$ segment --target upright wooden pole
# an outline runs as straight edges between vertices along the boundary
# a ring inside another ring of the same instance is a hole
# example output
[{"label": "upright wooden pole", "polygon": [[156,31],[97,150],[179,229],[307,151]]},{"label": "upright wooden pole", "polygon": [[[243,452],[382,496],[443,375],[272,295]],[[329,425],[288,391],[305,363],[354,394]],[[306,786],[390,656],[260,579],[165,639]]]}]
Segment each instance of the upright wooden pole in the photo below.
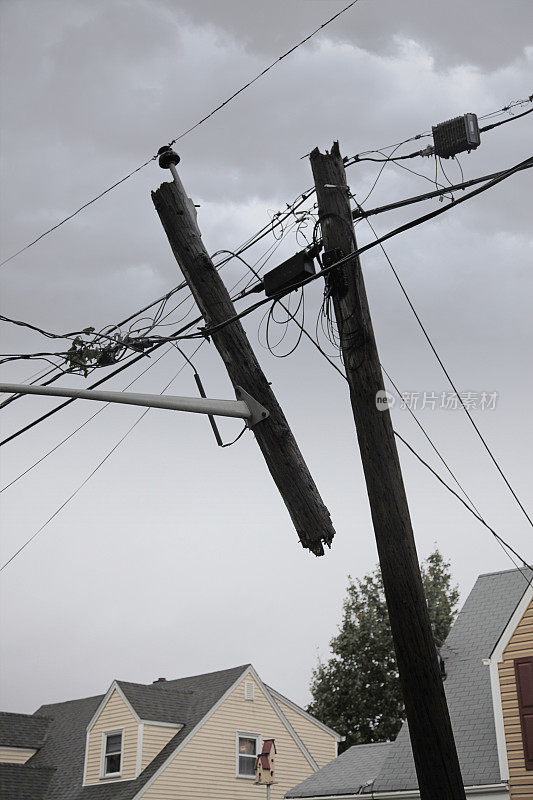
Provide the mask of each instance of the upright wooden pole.
[{"label": "upright wooden pole", "polygon": [[[405,490],[388,407],[378,404],[384,385],[359,258],[355,258],[328,275],[327,287],[332,297],[370,504],[389,616],[421,798],[425,800],[464,800],[465,794],[422,583]],[[318,207],[326,260],[334,261],[356,249],[356,244],[344,167],[337,141],[330,152],[322,155],[317,148],[310,155],[318,202]]]},{"label": "upright wooden pole", "polygon": [[[317,555],[324,555],[323,544],[330,545],[335,534],[328,511],[321,498],[281,408],[254,354],[241,323],[236,321],[213,334],[212,338],[234,386],[240,386],[269,411],[269,417],[255,425],[252,429],[270,472],[286,505],[302,545]],[[158,190],[152,192],[152,198],[177,261],[190,288],[208,327],[218,325],[237,313],[227,290],[204,246],[188,199],[178,178],[173,183],[163,183]]]}]

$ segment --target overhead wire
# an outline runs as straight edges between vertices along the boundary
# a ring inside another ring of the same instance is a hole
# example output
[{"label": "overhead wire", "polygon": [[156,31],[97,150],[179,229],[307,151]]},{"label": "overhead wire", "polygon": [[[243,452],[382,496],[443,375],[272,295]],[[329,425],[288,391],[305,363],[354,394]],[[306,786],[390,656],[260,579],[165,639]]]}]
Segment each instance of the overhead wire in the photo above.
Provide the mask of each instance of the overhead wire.
[{"label": "overhead wire", "polygon": [[[463,190],[477,184],[486,182],[502,175],[508,171],[506,170],[495,173],[492,173],[455,184],[443,189],[425,193],[381,206],[375,208],[362,210],[356,209],[352,213],[354,219],[364,218],[394,210],[413,204],[431,199],[456,191]],[[533,167],[533,161],[530,160],[521,167],[522,171]]]},{"label": "overhead wire", "polygon": [[[110,326],[109,330],[119,329],[123,326],[142,313],[159,303],[167,300],[177,292],[186,287],[187,283],[184,281],[160,297],[144,306],[139,310],[128,316],[124,319]],[[57,365],[56,369],[44,370],[45,374],[42,375],[43,370],[39,370],[21,383],[28,383],[33,377],[41,375],[41,385],[49,385],[57,380],[65,374],[66,370],[61,367],[61,365]],[[21,394],[14,394],[9,397],[0,403],[0,409],[25,396]],[[41,329],[36,326],[26,323],[19,323],[29,327],[41,332]],[[55,374],[47,381],[43,384],[42,380],[55,372]]]},{"label": "overhead wire", "polygon": [[[280,62],[306,43],[322,30],[329,25],[347,11],[357,4],[358,0],[353,0],[329,18],[317,28],[285,52],[248,82],[242,86],[197,122],[179,134],[168,143],[171,146],[199,127],[270,71]],[[143,163],[90,200],[56,224],[41,234],[35,239],[2,261],[0,268],[73,218],[86,208],[123,183],[157,159],[157,153]]]},{"label": "overhead wire", "polygon": [[[300,282],[299,286],[303,286],[344,263],[349,262],[354,256],[366,251],[392,237],[412,228],[449,210],[453,206],[465,201],[485,191],[513,174],[527,162],[533,160],[527,158],[526,162],[522,162],[503,172],[483,186],[465,195],[446,207],[437,209],[414,220],[390,231],[385,235],[354,251],[328,267],[322,269],[317,273],[304,281]],[[233,323],[236,319],[240,319],[266,303],[279,298],[265,298],[257,303],[253,304],[242,312],[228,319],[219,325],[203,330],[199,335],[210,335],[225,326]],[[73,401],[70,400],[63,404],[6,439],[0,445],[5,443],[56,411]],[[289,290],[279,294],[280,297],[286,294]],[[190,326],[196,323],[200,319],[196,319]],[[116,369],[113,374],[118,374]],[[126,367],[122,366],[118,371]]]},{"label": "overhead wire", "polygon": [[[0,569],[0,572],[24,550],[76,495],[110,456],[120,445],[129,434],[151,409],[147,408],[119,441],[82,483],[56,511],[4,564]],[[106,404],[55,447],[1,490],[2,492],[25,475],[80,430],[110,404]],[[199,344],[189,358],[179,347],[175,345],[185,360],[193,369],[194,373],[198,374],[192,359],[206,340],[204,338]],[[225,448],[233,445],[241,439],[247,429],[246,424],[238,435],[231,441],[224,444],[220,441],[220,446]],[[143,375],[169,351],[166,351],[142,373],[133,380],[126,388],[128,388]],[[170,382],[161,392],[162,395],[177,377],[186,365],[183,365]],[[232,287],[231,292],[243,281],[241,277]],[[241,258],[242,262],[258,276],[260,275]],[[282,242],[277,241],[276,248]]]},{"label": "overhead wire", "polygon": [[304,286],[322,277],[343,264],[347,264],[356,256],[368,251],[381,243],[418,226],[440,215],[482,193],[508,178],[527,165],[533,165],[533,156],[502,172],[482,186],[457,199],[447,205],[427,213],[389,231],[377,240],[364,245],[349,253],[327,267],[323,267],[314,274],[292,286],[287,288],[272,296],[263,299],[249,306],[241,312],[216,325],[204,328],[190,339],[198,336],[208,336],[245,317],[267,303],[285,295],[297,288]]},{"label": "overhead wire", "polygon": [[[112,404],[110,403],[105,403],[94,413],[85,420],[58,443],[7,484],[0,489],[0,494],[5,491],[25,476],[68,441],[107,408]],[[167,350],[150,363],[145,369],[120,391],[126,391],[132,386],[161,360],[172,351],[172,345],[169,345]]]},{"label": "overhead wire", "polygon": [[480,430],[456,386],[450,374],[437,350],[412,301],[397,271],[383,246],[382,241],[373,227],[371,222],[367,219],[367,223],[370,227],[382,251],[419,326],[437,361],[448,381],[475,431],[491,459],[514,498],[530,524],[533,528],[533,521],[512,486]]},{"label": "overhead wire", "polygon": [[[510,545],[478,514],[468,504],[454,489],[447,484],[444,480],[412,447],[398,432],[394,431],[395,435],[418,459],[445,487],[452,494],[469,510],[471,514],[475,516],[491,533],[495,538],[520,560],[525,567],[529,569],[533,569],[531,565]],[[531,581],[526,578],[528,585]]]},{"label": "overhead wire", "polygon": [[[412,417],[460,490],[469,502],[464,501],[414,449],[396,430],[393,431],[395,436],[401,440],[411,451],[454,496],[490,531],[511,561],[522,574],[527,582],[527,578],[509,553],[513,553],[526,567],[532,569],[519,553],[490,526],[482,516],[462,485],[414,412],[408,407]],[[347,376],[329,357],[323,350],[318,343],[309,333],[301,322],[284,306],[288,316],[299,327],[301,331],[320,353],[347,383]],[[380,366],[400,397],[401,393],[396,384],[385,368]],[[253,268],[242,259],[241,259],[253,273]],[[259,277],[256,273],[255,277]]]},{"label": "overhead wire", "polygon": [[[126,432],[107,453],[99,462],[96,466],[82,482],[47,520],[43,523],[37,531],[23,543],[9,559],[0,567],[0,573],[46,528],[82,489],[125,440],[140,422],[141,422],[151,409],[147,407],[140,415],[134,423],[130,426]],[[187,364],[183,364],[178,371],[159,393],[162,394],[169,388]],[[204,342],[200,342],[193,355],[200,349]]]},{"label": "overhead wire", "polygon": [[[298,195],[292,203],[286,203],[286,207],[283,211],[276,214],[276,221],[271,221],[262,227],[238,247],[235,252],[222,250],[214,254],[213,258],[218,254],[227,252],[229,256],[214,265],[218,271],[233,258],[238,258],[240,254],[245,252],[256,245],[277,226],[281,226],[288,217],[295,214],[305,201],[314,194],[314,187]],[[188,286],[185,280],[161,297],[151,302],[111,327],[120,327],[163,300],[168,299],[174,294]],[[0,403],[0,409],[25,396],[21,394],[13,394]],[[58,364],[56,374],[42,385],[48,385],[56,381],[66,373]],[[158,325],[185,302],[187,298],[192,296],[189,290],[186,298],[159,321]],[[54,368],[48,370],[44,368],[31,376],[38,375],[44,371],[46,377],[54,373]],[[194,299],[191,308],[187,314],[180,319],[185,320],[194,306]],[[129,363],[136,363],[138,357]],[[175,322],[167,324],[179,324]],[[29,379],[22,382],[26,383]]]},{"label": "overhead wire", "polygon": [[528,110],[521,113],[513,115],[508,118],[486,126],[480,128],[480,133],[485,132],[500,126],[508,123],[532,113],[533,109]]},{"label": "overhead wire", "polygon": [[[5,444],[17,437],[64,408],[74,402],[75,398],[70,398],[26,425],[1,441],[0,446]],[[119,367],[98,381],[88,387],[90,390],[96,388],[126,369],[139,361],[142,357],[142,355],[135,357],[127,363]],[[260,271],[272,256],[276,249],[280,246],[281,242],[277,240],[267,249],[266,253],[259,257],[258,262],[263,261],[259,269],[255,274],[260,278]],[[239,255],[235,254],[228,250],[222,250],[215,253],[213,257],[222,253],[227,253],[230,257],[217,265],[218,269],[234,257],[241,261],[250,270],[249,264]],[[168,341],[174,344],[176,343],[172,339],[168,338],[154,345],[148,352],[151,353]],[[187,330],[202,320],[202,316],[198,316],[187,325],[180,330]],[[232,293],[244,279],[242,277],[232,285],[230,290]],[[241,295],[239,295],[232,300],[240,299]],[[181,283],[179,288],[184,288]]]},{"label": "overhead wire", "polygon": [[[395,151],[401,146],[410,142],[433,136],[431,131],[425,131],[393,144],[374,149],[369,149],[358,153],[353,156],[348,156],[344,158],[345,166],[349,166],[359,160],[372,160],[376,161],[379,159],[364,159],[363,156],[368,156],[374,153],[378,153],[383,156],[387,161],[392,159],[386,157],[382,151],[391,149]],[[528,97],[520,100],[510,102],[505,106],[497,110],[478,117],[479,120],[487,119],[508,111],[515,107],[527,104],[533,102],[533,94]],[[531,113],[533,108],[520,114],[514,114],[506,119],[495,124],[480,128],[480,134],[500,125]],[[411,158],[421,155],[430,155],[429,149],[415,152],[402,156],[396,157],[396,160]]]}]

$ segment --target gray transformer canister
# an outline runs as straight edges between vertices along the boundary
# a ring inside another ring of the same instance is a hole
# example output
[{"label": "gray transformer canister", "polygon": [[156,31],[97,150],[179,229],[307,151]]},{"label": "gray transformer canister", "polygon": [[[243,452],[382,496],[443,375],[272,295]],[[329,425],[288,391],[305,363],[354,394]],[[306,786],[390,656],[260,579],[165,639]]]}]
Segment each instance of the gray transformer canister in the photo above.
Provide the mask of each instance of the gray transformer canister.
[{"label": "gray transformer canister", "polygon": [[474,113],[469,113],[438,124],[432,127],[435,155],[445,158],[450,158],[458,153],[475,149],[480,145],[480,135],[477,117]]}]

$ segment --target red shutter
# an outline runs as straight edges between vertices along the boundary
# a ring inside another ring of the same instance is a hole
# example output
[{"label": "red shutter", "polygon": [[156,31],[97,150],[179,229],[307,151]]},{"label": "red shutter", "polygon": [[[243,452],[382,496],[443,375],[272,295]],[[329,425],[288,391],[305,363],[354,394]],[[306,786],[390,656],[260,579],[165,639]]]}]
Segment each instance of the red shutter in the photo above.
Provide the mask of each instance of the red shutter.
[{"label": "red shutter", "polygon": [[515,673],[521,726],[526,770],[533,770],[533,657],[525,657],[514,660]]}]

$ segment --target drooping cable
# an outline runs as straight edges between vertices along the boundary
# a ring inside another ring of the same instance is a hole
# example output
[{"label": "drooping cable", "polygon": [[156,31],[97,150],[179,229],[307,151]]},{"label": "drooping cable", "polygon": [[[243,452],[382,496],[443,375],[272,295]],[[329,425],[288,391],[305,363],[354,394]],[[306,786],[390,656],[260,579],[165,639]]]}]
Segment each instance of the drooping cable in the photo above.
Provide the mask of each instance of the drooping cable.
[{"label": "drooping cable", "polygon": [[423,215],[388,232],[375,241],[369,243],[349,253],[327,267],[324,267],[315,274],[284,290],[276,295],[261,300],[251,305],[241,312],[214,326],[204,329],[200,335],[210,335],[244,317],[248,315],[267,303],[279,298],[292,291],[316,280],[342,265],[348,263],[356,256],[368,251],[381,243],[418,226],[438,216],[484,192],[521,170],[525,165],[533,165],[533,156],[511,168],[500,173],[494,178],[481,187],[455,200],[448,205],[434,210]]}]

